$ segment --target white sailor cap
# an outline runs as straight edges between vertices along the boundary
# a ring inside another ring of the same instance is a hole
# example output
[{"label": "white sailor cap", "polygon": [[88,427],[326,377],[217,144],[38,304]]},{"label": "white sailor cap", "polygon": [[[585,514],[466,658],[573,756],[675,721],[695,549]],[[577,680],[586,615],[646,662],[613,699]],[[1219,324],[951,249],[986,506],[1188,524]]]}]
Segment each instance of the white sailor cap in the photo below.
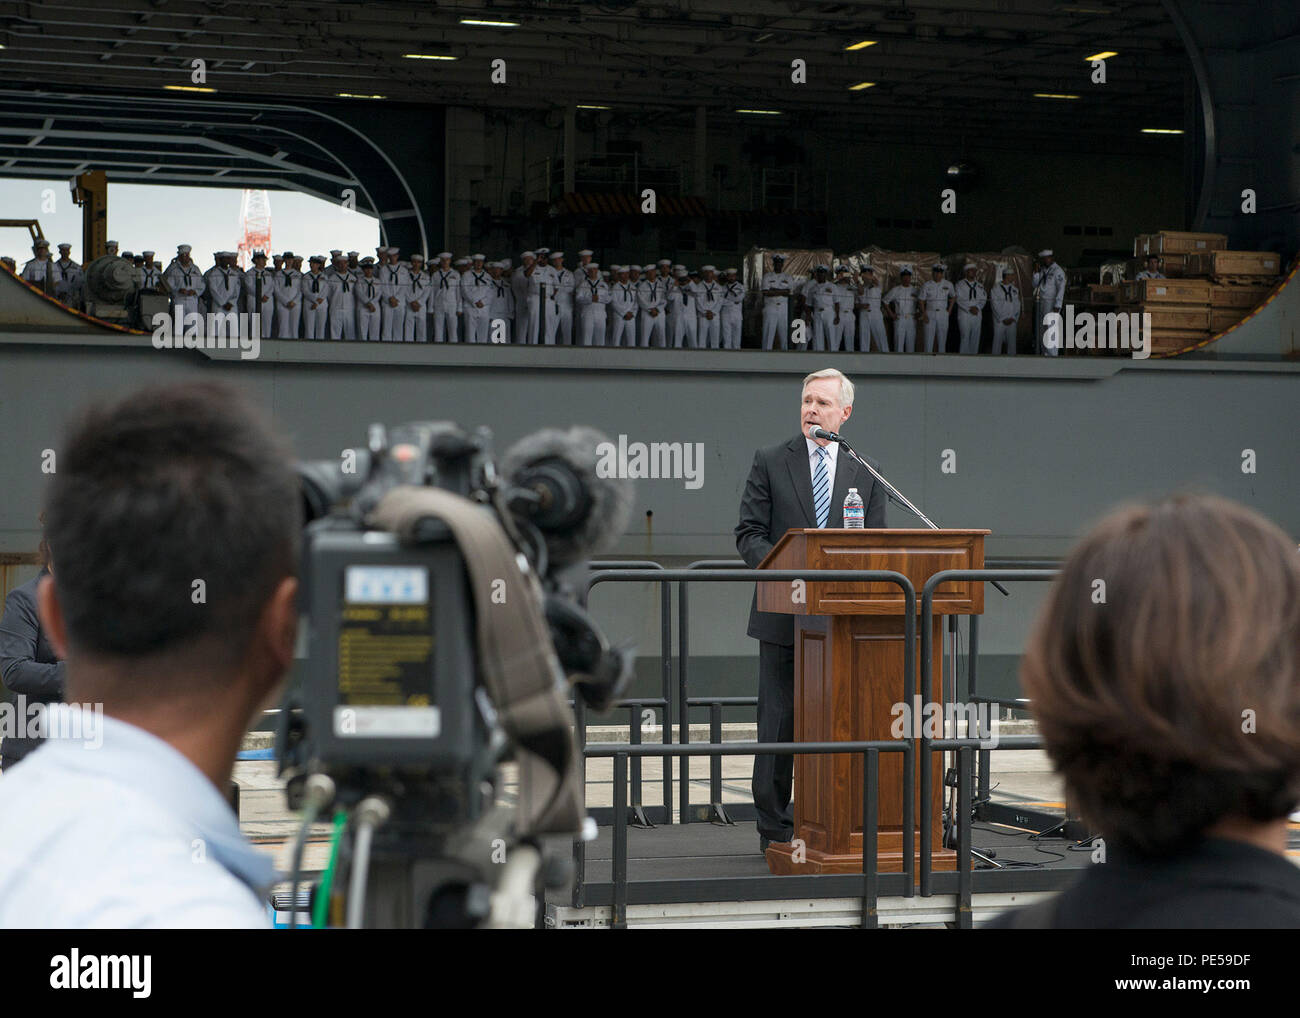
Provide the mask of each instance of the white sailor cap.
[{"label": "white sailor cap", "polygon": [[548,254],[549,258],[553,259],[558,258],[564,258],[564,251],[549,251]]},{"label": "white sailor cap", "polygon": [[900,268],[900,276],[904,274],[914,274],[912,269],[909,265],[905,265]]},{"label": "white sailor cap", "polygon": [[1046,257],[1053,256],[1053,251],[1050,249],[1043,249],[1038,253],[1038,257]]},{"label": "white sailor cap", "polygon": [[682,264],[674,264],[672,267],[675,272],[686,272],[686,266]]},{"label": "white sailor cap", "polygon": [[932,271],[946,272],[946,267],[942,262],[937,262],[931,265]]},{"label": "white sailor cap", "polygon": [[684,267],[679,267],[676,271],[676,278],[688,278],[690,274]]},{"label": "white sailor cap", "polygon": [[454,260],[453,264],[458,266],[461,265],[466,265],[470,263],[470,259],[463,256]]},{"label": "white sailor cap", "polygon": [[424,255],[418,252],[414,252],[408,257],[412,261],[419,261],[423,263],[425,260]]},{"label": "white sailor cap", "polygon": [[354,250],[346,252],[349,258],[355,256],[359,256],[359,252]]},{"label": "white sailor cap", "polygon": [[44,247],[45,248],[49,248],[49,243],[47,239],[43,238],[37,238],[32,245],[33,249]]},{"label": "white sailor cap", "polygon": [[292,251],[286,250],[281,255],[277,256],[282,258],[287,259],[295,257]]},{"label": "white sailor cap", "polygon": [[630,271],[630,267],[626,265],[614,265],[613,269],[615,273],[620,274]]},{"label": "white sailor cap", "polygon": [[326,258],[322,255],[317,254],[309,257],[309,263],[317,263],[324,264]]},{"label": "white sailor cap", "polygon": [[329,253],[332,257],[336,258],[342,256],[343,252],[338,249],[331,249]]},{"label": "white sailor cap", "polygon": [[443,251],[438,253],[436,257],[440,260],[447,259],[451,259],[453,256],[452,252],[447,251]]},{"label": "white sailor cap", "polygon": [[[191,252],[192,248],[190,244],[180,244],[177,248],[178,254],[187,254]],[[116,242],[110,242],[115,246],[116,246]]]},{"label": "white sailor cap", "polygon": [[476,253],[471,256],[472,260],[478,261],[482,261],[486,259],[486,255],[482,253]]},{"label": "white sailor cap", "polygon": [[550,249],[546,247],[540,247],[536,249],[537,255],[549,255]]},{"label": "white sailor cap", "polygon": [[595,269],[596,270],[600,269],[600,264],[593,261],[588,263],[585,267],[588,271]]},{"label": "white sailor cap", "polygon": [[57,245],[59,250],[71,250],[71,244],[67,242],[62,242]]},{"label": "white sailor cap", "polygon": [[976,269],[979,267],[976,263],[967,261],[963,267],[963,271],[972,269]]},{"label": "white sailor cap", "polygon": [[583,249],[578,252],[578,256],[591,256],[595,253],[590,249]]},{"label": "white sailor cap", "polygon": [[657,261],[656,266],[667,266],[671,267],[672,264],[670,259],[664,258]]},{"label": "white sailor cap", "polygon": [[522,252],[521,258],[531,258],[536,259],[537,256],[535,252],[530,250]]},{"label": "white sailor cap", "polygon": [[499,264],[503,269],[507,269],[511,268],[513,263],[511,259],[507,257],[499,260]]},{"label": "white sailor cap", "polygon": [[367,256],[360,259],[359,263],[362,268],[373,267],[375,263],[375,258],[371,256]]},{"label": "white sailor cap", "polygon": [[1000,276],[1005,276],[1009,274],[1014,274],[1014,268],[1010,265],[1002,265],[1000,272]]},{"label": "white sailor cap", "polygon": [[265,260],[267,257],[266,252],[259,250],[255,250],[252,254],[252,258],[255,260],[260,258]]},{"label": "white sailor cap", "polygon": [[711,265],[706,265],[701,268],[701,272],[716,272],[716,267],[710,264]]},{"label": "white sailor cap", "polygon": [[725,274],[733,275],[738,273],[738,269],[734,267],[730,267],[725,270]]},{"label": "white sailor cap", "polygon": [[[155,252],[151,250],[146,250],[141,253],[145,256],[151,256],[155,254]],[[61,248],[64,245],[60,245]]]}]

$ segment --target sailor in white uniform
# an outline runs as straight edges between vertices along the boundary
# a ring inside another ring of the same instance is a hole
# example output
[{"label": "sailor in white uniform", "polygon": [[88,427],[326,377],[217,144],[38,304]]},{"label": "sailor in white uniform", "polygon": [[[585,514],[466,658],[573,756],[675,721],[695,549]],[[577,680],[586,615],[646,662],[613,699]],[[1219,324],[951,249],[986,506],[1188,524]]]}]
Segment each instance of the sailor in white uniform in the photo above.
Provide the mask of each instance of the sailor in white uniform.
[{"label": "sailor in white uniform", "polygon": [[640,313],[640,327],[638,331],[638,345],[644,347],[666,348],[667,344],[667,294],[665,281],[659,278],[658,266],[653,264],[645,266],[645,274],[636,288]]},{"label": "sailor in white uniform", "polygon": [[917,306],[918,302],[917,289],[912,284],[912,270],[908,265],[900,269],[900,283],[891,289],[884,297],[884,305],[886,312],[894,323],[894,352],[915,352]]},{"label": "sailor in white uniform", "polygon": [[1047,326],[1046,319],[1047,315],[1061,312],[1067,282],[1064,270],[1056,263],[1051,249],[1043,249],[1039,254],[1040,263],[1033,275],[1032,280],[1035,291],[1035,354],[1055,356],[1059,353],[1059,348],[1048,348],[1043,342],[1043,335]]},{"label": "sailor in white uniform", "polygon": [[932,265],[932,278],[924,283],[920,290],[919,298],[921,306],[924,331],[924,353],[945,352],[951,311],[955,300],[955,291],[950,281],[945,278],[945,266],[938,262]]},{"label": "sailor in white uniform", "polygon": [[870,352],[874,345],[882,352],[889,351],[882,306],[882,290],[872,266],[866,265],[862,267],[862,280],[855,299],[855,306],[858,318],[858,345],[863,352]]},{"label": "sailor in white uniform", "polygon": [[1001,282],[995,285],[990,296],[990,306],[993,325],[992,354],[1002,354],[1004,345],[1008,354],[1016,355],[1018,321],[1021,314],[1021,296],[1014,282],[1014,274],[1011,266],[1004,266],[1001,270]]},{"label": "sailor in white uniform", "polygon": [[303,313],[303,335],[305,339],[319,340],[326,338],[329,315],[330,280],[323,272],[325,261],[324,256],[314,255],[309,258],[309,271],[303,275],[301,286]]},{"label": "sailor in white uniform", "polygon": [[987,300],[987,292],[976,276],[978,266],[972,262],[966,262],[963,268],[964,276],[956,285],[956,297],[955,302],[958,318],[958,329],[960,341],[959,352],[963,354],[977,354],[979,351],[983,310]]},{"label": "sailor in white uniform", "polygon": [[609,285],[600,276],[598,263],[588,260],[584,277],[577,285],[574,298],[578,317],[578,341],[581,346],[605,346],[605,340],[608,311],[612,296]]},{"label": "sailor in white uniform", "polygon": [[779,337],[780,349],[788,348],[789,300],[794,291],[793,278],[782,270],[787,257],[783,253],[772,254],[773,271],[763,274],[760,285],[763,297],[762,324],[762,350],[772,350],[775,338]]},{"label": "sailor in white uniform", "polygon": [[743,307],[745,296],[745,288],[738,278],[738,268],[730,267],[724,272],[721,329],[722,349],[741,350],[743,334]]}]

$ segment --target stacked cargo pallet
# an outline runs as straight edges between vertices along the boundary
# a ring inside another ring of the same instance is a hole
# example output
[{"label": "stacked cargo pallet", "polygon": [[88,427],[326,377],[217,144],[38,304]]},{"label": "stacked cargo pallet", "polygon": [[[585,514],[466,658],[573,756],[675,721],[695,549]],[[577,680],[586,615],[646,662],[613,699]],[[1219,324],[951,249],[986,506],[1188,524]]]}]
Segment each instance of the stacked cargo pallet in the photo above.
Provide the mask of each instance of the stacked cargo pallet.
[{"label": "stacked cargo pallet", "polygon": [[1168,354],[1199,345],[1237,324],[1269,294],[1282,270],[1280,255],[1270,252],[1228,251],[1226,234],[1169,231],[1135,237],[1133,273],[1145,267],[1144,260],[1152,254],[1162,257],[1162,270],[1167,279],[1122,282],[1119,297],[1124,310],[1151,312],[1153,353]]}]

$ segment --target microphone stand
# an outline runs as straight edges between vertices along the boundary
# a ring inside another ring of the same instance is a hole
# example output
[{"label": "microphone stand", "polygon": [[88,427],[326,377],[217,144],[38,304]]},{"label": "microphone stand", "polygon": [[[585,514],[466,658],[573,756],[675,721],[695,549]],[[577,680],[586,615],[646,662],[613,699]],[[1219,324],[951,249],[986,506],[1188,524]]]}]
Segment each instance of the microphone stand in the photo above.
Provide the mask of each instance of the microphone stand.
[{"label": "microphone stand", "polygon": [[[889,497],[921,519],[932,530],[942,529],[923,513],[879,472],[860,456],[842,436],[824,429],[817,429],[823,432],[822,436],[841,445],[849,454],[853,460],[865,469],[878,481],[883,485]],[[1009,596],[1009,591],[998,581],[992,579],[991,584],[1005,596]]]}]

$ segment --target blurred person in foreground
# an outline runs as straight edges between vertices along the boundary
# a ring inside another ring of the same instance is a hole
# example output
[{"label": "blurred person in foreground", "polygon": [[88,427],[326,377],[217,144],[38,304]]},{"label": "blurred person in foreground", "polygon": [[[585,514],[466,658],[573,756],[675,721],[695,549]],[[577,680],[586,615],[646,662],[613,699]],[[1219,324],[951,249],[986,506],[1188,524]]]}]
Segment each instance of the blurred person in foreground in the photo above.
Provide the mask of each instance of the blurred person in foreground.
[{"label": "blurred person in foreground", "polygon": [[36,577],[10,591],[5,599],[3,613],[0,617],[0,678],[8,690],[16,696],[13,715],[14,730],[5,731],[0,743],[0,772],[7,770],[41,746],[43,740],[34,732],[17,733],[18,721],[25,729],[29,720],[35,721],[49,704],[59,703],[63,699],[66,665],[51,644],[48,633],[41,625],[37,605],[37,589],[44,578],[53,574],[54,566],[51,548],[45,533],[45,515],[41,513],[42,536],[39,547],[41,568]]},{"label": "blurred person in foreground", "polygon": [[1124,507],[1107,516],[1072,550],[1039,616],[1022,665],[1022,680],[1047,749],[1073,803],[1103,842],[1083,878],[1052,899],[997,917],[992,928],[1300,928],[1300,870],[1287,857],[1287,816],[1300,801],[1300,559],[1294,541],[1254,511],[1215,496],[1178,496],[1147,507]]},{"label": "blurred person in foreground", "polygon": [[[50,737],[45,746],[0,778],[0,816],[23,818],[0,828],[0,927],[269,927],[265,893],[274,875],[271,859],[247,843],[224,796],[243,734],[260,709],[273,699],[292,662],[296,624],[297,567],[301,510],[291,460],[259,412],[228,386],[200,383],[144,389],[111,406],[94,407],[72,426],[45,506],[48,539],[59,555],[59,569],[37,588],[42,624],[67,663],[66,704],[50,708]],[[88,733],[68,719],[79,707],[103,709],[98,732]]]}]

